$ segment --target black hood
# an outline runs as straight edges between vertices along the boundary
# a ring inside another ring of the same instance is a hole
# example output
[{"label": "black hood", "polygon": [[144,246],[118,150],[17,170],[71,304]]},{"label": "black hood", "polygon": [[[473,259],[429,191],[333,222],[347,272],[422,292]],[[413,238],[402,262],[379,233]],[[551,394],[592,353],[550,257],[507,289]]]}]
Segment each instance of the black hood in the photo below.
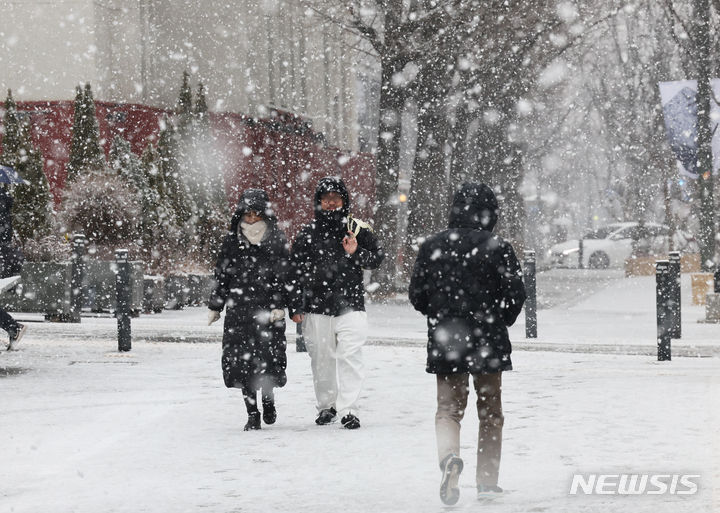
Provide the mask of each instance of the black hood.
[{"label": "black hood", "polygon": [[343,197],[343,206],[341,210],[343,217],[347,217],[350,209],[350,201],[349,194],[345,185],[341,178],[334,176],[328,176],[321,179],[318,183],[315,194],[314,203],[315,216],[317,219],[319,212],[322,211],[320,203],[321,195],[327,192],[337,192]]},{"label": "black hood", "polygon": [[269,222],[270,226],[276,225],[277,221],[272,205],[267,194],[264,190],[251,188],[244,191],[241,196],[231,221],[230,231],[236,234],[243,215],[249,211],[254,211],[259,213]]},{"label": "black hood", "polygon": [[498,203],[495,194],[489,186],[481,183],[466,183],[455,193],[449,217],[449,228],[468,228],[492,231],[498,219]]}]

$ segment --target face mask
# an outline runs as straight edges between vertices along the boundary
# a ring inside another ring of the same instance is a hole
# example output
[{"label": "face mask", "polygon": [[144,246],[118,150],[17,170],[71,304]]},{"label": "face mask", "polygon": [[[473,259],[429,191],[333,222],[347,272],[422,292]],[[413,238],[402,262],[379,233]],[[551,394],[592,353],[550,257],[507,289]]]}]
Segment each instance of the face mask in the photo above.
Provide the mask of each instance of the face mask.
[{"label": "face mask", "polygon": [[254,245],[258,245],[262,240],[266,232],[267,228],[267,222],[263,220],[250,224],[243,221],[239,224],[243,235],[247,238],[250,243]]}]

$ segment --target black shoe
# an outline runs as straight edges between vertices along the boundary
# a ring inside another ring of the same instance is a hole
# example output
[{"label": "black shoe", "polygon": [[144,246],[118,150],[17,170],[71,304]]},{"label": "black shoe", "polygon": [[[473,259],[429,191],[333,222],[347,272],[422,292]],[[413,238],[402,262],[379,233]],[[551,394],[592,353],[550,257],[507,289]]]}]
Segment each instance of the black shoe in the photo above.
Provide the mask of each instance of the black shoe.
[{"label": "black shoe", "polygon": [[349,429],[357,429],[361,427],[360,423],[359,418],[352,414],[348,414],[341,419],[341,423],[344,428]]},{"label": "black shoe", "polygon": [[442,473],[442,478],[440,488],[440,497],[443,503],[447,505],[453,505],[458,502],[460,493],[458,484],[460,473],[462,472],[464,464],[461,458],[453,454],[449,454],[443,461],[441,465]]},{"label": "black shoe", "polygon": [[264,400],[263,398],[262,405],[263,409],[262,418],[266,425],[270,425],[276,423],[277,414],[275,406],[273,400]]},{"label": "black shoe", "polygon": [[480,501],[490,501],[495,499],[503,495],[503,489],[496,485],[477,485],[477,499]]},{"label": "black shoe", "polygon": [[260,430],[261,426],[260,413],[258,412],[253,412],[248,414],[248,421],[244,427],[244,431],[256,430]]},{"label": "black shoe", "polygon": [[18,323],[17,328],[9,332],[8,331],[9,338],[9,342],[7,346],[7,350],[10,351],[15,350],[17,346],[27,330],[27,326],[23,324]]},{"label": "black shoe", "polygon": [[336,420],[337,413],[334,407],[326,409],[322,409],[319,413],[315,421],[317,425],[326,425]]}]

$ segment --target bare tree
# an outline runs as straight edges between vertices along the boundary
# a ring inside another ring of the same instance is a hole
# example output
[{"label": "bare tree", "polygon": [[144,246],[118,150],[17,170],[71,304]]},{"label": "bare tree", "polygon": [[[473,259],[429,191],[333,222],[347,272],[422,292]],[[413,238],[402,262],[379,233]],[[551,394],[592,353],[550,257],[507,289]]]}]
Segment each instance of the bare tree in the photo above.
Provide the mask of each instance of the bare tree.
[{"label": "bare tree", "polygon": [[697,79],[697,119],[696,123],[697,137],[697,165],[694,171],[698,176],[696,183],[697,194],[700,204],[695,210],[699,221],[699,241],[702,267],[708,271],[714,264],[715,258],[716,209],[714,204],[713,167],[711,142],[713,135],[711,131],[710,115],[712,102],[718,103],[718,99],[713,97],[710,81],[713,74],[717,74],[720,69],[718,62],[718,26],[720,22],[720,3],[716,0],[693,0],[690,4],[673,0],[664,0],[663,4],[668,18],[671,22],[673,39],[684,56],[683,62],[687,76]]},{"label": "bare tree", "polygon": [[615,17],[606,21],[603,30],[583,50],[582,70],[592,107],[599,115],[605,128],[609,152],[620,157],[629,169],[624,180],[623,217],[627,220],[647,221],[658,198],[663,197],[663,186],[674,170],[665,134],[661,101],[658,86],[659,82],[673,79],[674,46],[666,39],[669,27],[662,14],[662,7],[651,1],[642,1],[635,4],[631,12],[622,11]]},{"label": "bare tree", "polygon": [[[398,192],[401,136],[402,130],[401,113],[410,94],[420,94],[428,108],[422,110],[421,121],[427,120],[426,126],[433,126],[438,115],[445,117],[441,104],[448,79],[444,78],[439,85],[436,80],[438,72],[448,74],[440,62],[449,55],[447,49],[452,21],[457,22],[457,13],[462,13],[467,20],[472,9],[477,9],[478,2],[457,0],[445,3],[411,0],[303,0],[304,4],[329,21],[342,26],[367,42],[380,63],[380,90],[376,185],[375,226],[388,251],[388,256],[376,277],[382,292],[390,292],[396,272],[396,243],[398,219]],[[431,177],[426,177],[421,170],[412,180],[419,180],[413,192],[429,187],[426,178],[432,180],[444,175],[444,165],[437,166],[436,147],[444,152],[444,142],[435,147],[431,142],[438,140],[422,128],[418,130],[423,144],[428,143],[433,155],[422,168],[431,170]],[[411,62],[417,70],[422,63],[429,67],[423,72],[424,84],[417,86],[407,80],[404,73]],[[412,207],[427,202],[412,192],[409,201],[411,210],[425,225],[427,211]],[[445,190],[446,184],[443,178],[432,191]],[[442,210],[434,206],[432,213]],[[435,45],[443,49],[438,52]]]}]

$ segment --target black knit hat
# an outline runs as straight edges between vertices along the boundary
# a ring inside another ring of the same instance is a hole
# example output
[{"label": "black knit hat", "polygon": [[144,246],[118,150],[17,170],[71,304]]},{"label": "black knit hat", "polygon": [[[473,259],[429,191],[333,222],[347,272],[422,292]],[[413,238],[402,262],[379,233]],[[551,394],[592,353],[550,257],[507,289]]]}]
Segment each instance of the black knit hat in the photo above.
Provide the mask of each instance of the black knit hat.
[{"label": "black knit hat", "polygon": [[267,194],[264,190],[256,188],[252,188],[244,191],[239,201],[231,222],[231,232],[236,232],[239,224],[244,214],[251,211],[255,212],[272,223],[276,223],[276,218],[271,203]]},{"label": "black knit hat", "polygon": [[336,176],[328,176],[321,179],[318,183],[315,194],[315,210],[317,211],[321,210],[320,201],[323,194],[330,192],[335,192],[341,194],[343,201],[342,211],[344,215],[348,214],[350,207],[350,198],[346,187],[342,179]]},{"label": "black knit hat", "polygon": [[449,228],[471,228],[492,231],[498,219],[499,209],[497,198],[490,187],[483,183],[464,183],[459,190],[455,193],[449,217]]}]

